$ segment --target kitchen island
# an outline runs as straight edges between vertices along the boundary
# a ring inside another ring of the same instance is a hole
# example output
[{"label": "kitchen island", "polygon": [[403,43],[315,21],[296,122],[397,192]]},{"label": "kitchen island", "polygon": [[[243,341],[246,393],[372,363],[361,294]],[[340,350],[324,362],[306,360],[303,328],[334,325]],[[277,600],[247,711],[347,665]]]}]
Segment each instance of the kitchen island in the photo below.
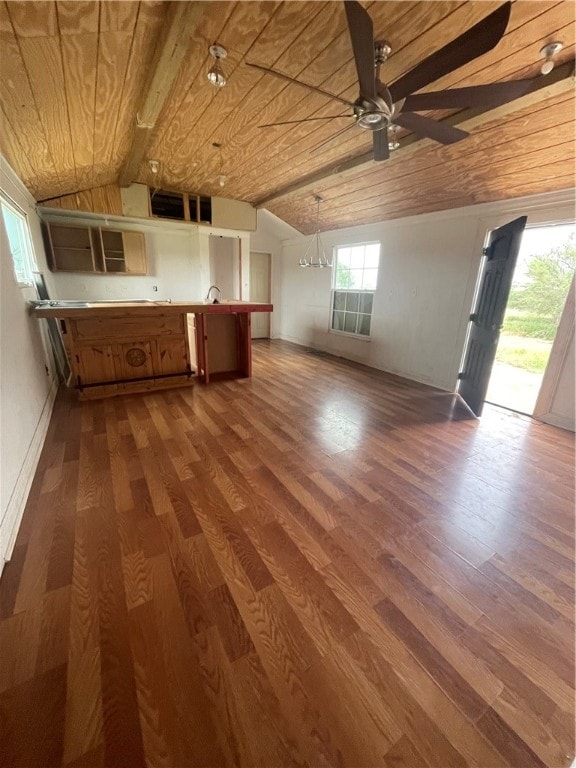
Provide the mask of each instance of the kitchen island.
[{"label": "kitchen island", "polygon": [[130,302],[98,302],[66,301],[38,302],[33,311],[37,318],[57,318],[72,372],[71,385],[78,390],[80,399],[93,399],[123,394],[191,385],[196,380],[206,383],[217,378],[251,377],[251,312],[272,312],[272,304],[235,301],[224,301],[220,303],[159,301],[143,300]]}]

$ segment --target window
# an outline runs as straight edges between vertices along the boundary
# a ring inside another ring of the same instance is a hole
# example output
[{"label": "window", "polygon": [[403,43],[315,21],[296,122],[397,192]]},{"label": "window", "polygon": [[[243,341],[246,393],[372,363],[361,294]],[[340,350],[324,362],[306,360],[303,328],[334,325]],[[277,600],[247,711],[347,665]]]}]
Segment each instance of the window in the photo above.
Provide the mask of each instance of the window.
[{"label": "window", "polygon": [[32,284],[33,259],[27,221],[25,215],[2,198],[0,202],[0,206],[8,239],[14,267],[14,271],[17,282],[21,284]]},{"label": "window", "polygon": [[336,248],[332,308],[331,330],[366,337],[370,337],[374,295],[377,284],[380,249],[380,243],[367,243]]}]

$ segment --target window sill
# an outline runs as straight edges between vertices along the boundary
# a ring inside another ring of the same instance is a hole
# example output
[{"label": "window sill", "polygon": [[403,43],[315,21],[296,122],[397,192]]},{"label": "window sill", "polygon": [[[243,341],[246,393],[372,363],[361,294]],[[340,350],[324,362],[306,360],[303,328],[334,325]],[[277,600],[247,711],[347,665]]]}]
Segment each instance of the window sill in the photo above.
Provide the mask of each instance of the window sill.
[{"label": "window sill", "polygon": [[363,342],[371,342],[373,337],[351,333],[346,332],[333,329],[329,328],[328,331],[331,334],[351,339],[354,339]]}]

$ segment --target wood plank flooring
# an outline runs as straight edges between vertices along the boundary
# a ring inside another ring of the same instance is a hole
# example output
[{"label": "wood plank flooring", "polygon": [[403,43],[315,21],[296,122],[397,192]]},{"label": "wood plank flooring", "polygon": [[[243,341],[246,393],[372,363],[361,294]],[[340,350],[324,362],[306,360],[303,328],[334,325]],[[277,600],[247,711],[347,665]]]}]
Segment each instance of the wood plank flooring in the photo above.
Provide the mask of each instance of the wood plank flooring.
[{"label": "wood plank flooring", "polygon": [[481,421],[470,419],[457,397],[277,341],[254,344],[254,379],[79,404],[66,390],[59,395],[13,555],[0,581],[0,713],[2,765],[35,768],[282,766],[464,768],[569,766],[574,754],[574,547],[573,434],[488,406]]}]

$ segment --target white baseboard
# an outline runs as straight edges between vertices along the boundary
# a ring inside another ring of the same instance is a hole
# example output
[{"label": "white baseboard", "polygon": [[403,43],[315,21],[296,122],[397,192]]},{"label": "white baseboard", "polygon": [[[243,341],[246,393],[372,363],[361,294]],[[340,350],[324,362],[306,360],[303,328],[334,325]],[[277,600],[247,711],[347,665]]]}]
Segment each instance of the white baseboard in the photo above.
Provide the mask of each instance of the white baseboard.
[{"label": "white baseboard", "polygon": [[28,496],[48,429],[58,386],[58,380],[53,380],[52,385],[49,391],[41,414],[11,496],[1,524],[2,529],[0,537],[0,576],[6,561],[10,560],[26,504]]},{"label": "white baseboard", "polygon": [[539,421],[573,432],[576,432],[574,421],[568,417],[551,412],[534,417]]}]

